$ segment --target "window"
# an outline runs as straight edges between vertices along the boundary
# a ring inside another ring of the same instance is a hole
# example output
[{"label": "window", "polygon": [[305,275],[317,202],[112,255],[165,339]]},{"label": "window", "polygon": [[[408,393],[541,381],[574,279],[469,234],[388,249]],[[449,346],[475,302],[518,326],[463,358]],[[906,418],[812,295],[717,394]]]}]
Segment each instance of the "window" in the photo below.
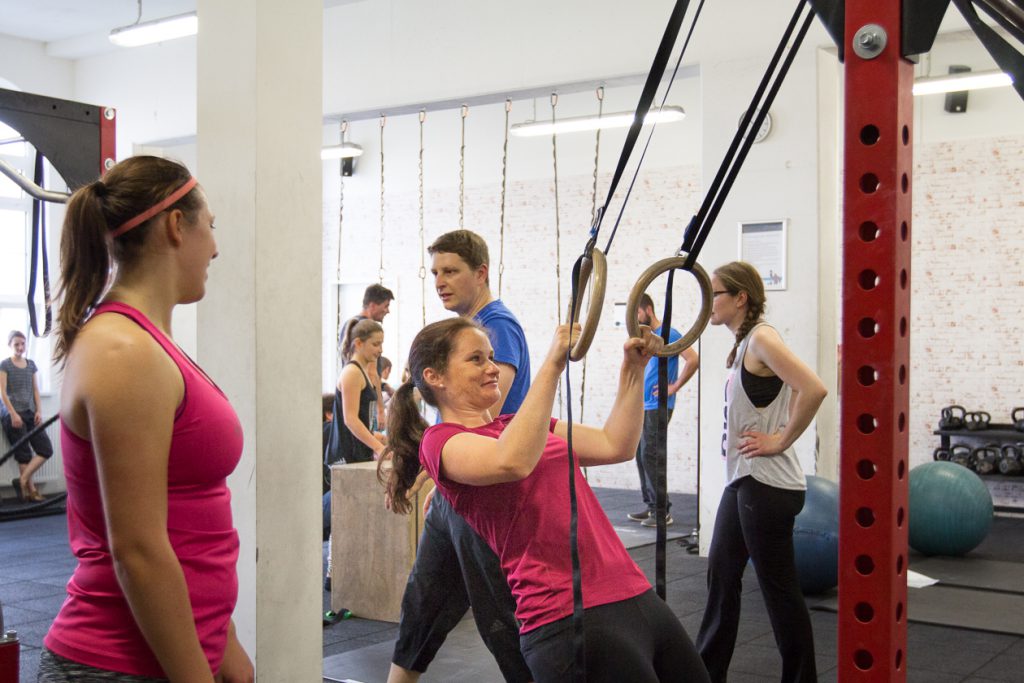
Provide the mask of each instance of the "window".
[{"label": "window", "polygon": [[[34,338],[29,329],[29,317],[26,299],[31,249],[31,223],[32,199],[5,175],[0,174],[0,336],[4,345],[0,352],[0,357],[7,357],[9,350],[6,346],[7,336],[11,330],[20,330],[28,337],[27,354],[39,367],[39,388],[42,393],[51,392],[51,338]],[[0,122],[0,158],[28,178],[32,177],[35,150],[22,140],[18,132]],[[41,274],[37,284],[37,302],[42,300]],[[51,271],[51,284],[55,284],[57,267]],[[48,242],[59,232],[49,229]],[[39,325],[44,324],[40,303],[39,310]],[[57,261],[51,258],[51,266]],[[51,256],[55,253],[51,246]]]}]

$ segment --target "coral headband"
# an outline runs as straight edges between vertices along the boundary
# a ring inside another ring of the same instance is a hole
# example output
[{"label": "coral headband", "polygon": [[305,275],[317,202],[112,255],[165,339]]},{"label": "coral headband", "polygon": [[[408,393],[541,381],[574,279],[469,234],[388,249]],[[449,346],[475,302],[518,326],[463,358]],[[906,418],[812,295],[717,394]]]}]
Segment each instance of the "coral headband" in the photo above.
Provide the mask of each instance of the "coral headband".
[{"label": "coral headband", "polygon": [[111,238],[115,238],[145,222],[162,212],[175,203],[183,197],[196,186],[197,180],[194,176],[183,184],[183,185],[162,201],[143,212],[125,222],[115,229],[110,232]]}]

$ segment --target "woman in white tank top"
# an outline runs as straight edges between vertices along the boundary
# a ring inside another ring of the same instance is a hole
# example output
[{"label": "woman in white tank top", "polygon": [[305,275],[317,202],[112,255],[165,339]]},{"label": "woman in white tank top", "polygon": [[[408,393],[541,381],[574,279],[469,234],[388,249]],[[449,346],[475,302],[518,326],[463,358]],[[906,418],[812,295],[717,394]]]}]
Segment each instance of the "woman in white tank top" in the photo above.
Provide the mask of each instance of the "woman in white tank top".
[{"label": "woman in white tank top", "polygon": [[709,556],[708,583],[710,595],[696,643],[713,681],[725,681],[736,639],[740,610],[741,579],[749,558],[754,566],[783,661],[782,681],[816,681],[812,627],[796,574],[792,540],[793,522],[803,506],[806,482],[792,445],[810,423],[827,392],[819,377],[786,346],[778,332],[763,321],[765,295],[762,277],[752,265],[734,261],[715,270],[711,280],[714,293],[710,324],[727,326],[737,339],[726,363],[730,370],[725,389],[725,419],[722,453],[728,474],[717,516]]}]

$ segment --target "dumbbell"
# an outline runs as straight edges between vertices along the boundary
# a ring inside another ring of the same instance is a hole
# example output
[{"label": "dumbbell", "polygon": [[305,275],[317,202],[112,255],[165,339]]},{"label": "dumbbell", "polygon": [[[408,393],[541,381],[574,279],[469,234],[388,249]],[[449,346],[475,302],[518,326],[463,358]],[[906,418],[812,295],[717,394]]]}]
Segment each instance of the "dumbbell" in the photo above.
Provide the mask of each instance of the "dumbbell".
[{"label": "dumbbell", "polygon": [[1014,428],[1018,431],[1024,432],[1024,407],[1013,408],[1011,415],[1011,419]]},{"label": "dumbbell", "polygon": [[971,452],[970,461],[972,469],[980,475],[991,474],[996,470],[1000,459],[1000,451],[998,445],[994,444],[987,444],[976,448]]},{"label": "dumbbell", "polygon": [[1004,444],[1001,449],[1001,453],[998,465],[999,472],[1004,475],[1016,475],[1021,474],[1022,467],[1021,458],[1021,448],[1022,444]]},{"label": "dumbbell", "polygon": [[949,430],[964,428],[964,419],[966,412],[964,407],[957,405],[953,405],[942,408],[940,413],[939,428]]},{"label": "dumbbell", "polygon": [[954,463],[966,467],[970,467],[969,463],[971,458],[972,449],[968,445],[960,443],[961,444],[954,444],[949,451],[950,455],[949,460]]},{"label": "dumbbell", "polygon": [[987,429],[991,420],[990,414],[985,411],[973,411],[966,414],[964,418],[964,424],[969,431],[979,431]]}]

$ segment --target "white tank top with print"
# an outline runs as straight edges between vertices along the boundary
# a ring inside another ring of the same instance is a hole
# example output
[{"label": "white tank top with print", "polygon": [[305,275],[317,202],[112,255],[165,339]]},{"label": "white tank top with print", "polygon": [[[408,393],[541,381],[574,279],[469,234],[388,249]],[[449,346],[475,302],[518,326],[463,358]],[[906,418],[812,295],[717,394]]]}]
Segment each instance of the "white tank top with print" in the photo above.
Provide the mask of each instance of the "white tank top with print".
[{"label": "white tank top with print", "polygon": [[725,384],[725,422],[722,440],[722,452],[726,466],[727,484],[747,475],[764,484],[788,490],[806,490],[806,479],[792,445],[779,455],[746,458],[738,452],[741,435],[749,430],[772,434],[785,429],[788,418],[791,389],[785,383],[779,393],[770,404],[762,408],[755,407],[743,387],[741,377],[742,364],[750,340],[755,330],[768,323],[758,323],[745,337],[739,347]]}]

